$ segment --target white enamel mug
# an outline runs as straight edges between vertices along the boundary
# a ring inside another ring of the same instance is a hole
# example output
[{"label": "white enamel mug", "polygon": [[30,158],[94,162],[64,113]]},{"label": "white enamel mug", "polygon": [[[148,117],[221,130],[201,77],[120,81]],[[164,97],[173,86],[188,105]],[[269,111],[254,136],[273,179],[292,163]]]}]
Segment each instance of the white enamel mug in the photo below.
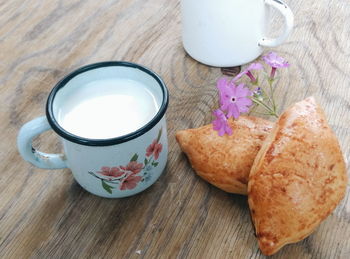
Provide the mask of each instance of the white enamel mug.
[{"label": "white enamel mug", "polygon": [[[283,43],[293,28],[294,17],[292,12],[288,6],[280,0],[181,0],[182,28],[182,37],[183,45],[187,53],[193,58],[200,62],[211,66],[220,67],[229,67],[242,65],[252,61],[262,54],[263,47],[275,47]],[[269,7],[274,7],[284,16],[285,22],[284,31],[278,38],[272,39],[266,37],[268,18],[269,20]]]},{"label": "white enamel mug", "polygon": [[[19,152],[25,160],[40,168],[51,169],[70,168],[75,179],[86,190],[96,195],[111,198],[119,198],[133,195],[144,190],[153,184],[160,176],[166,165],[168,152],[167,133],[165,114],[168,104],[168,90],[160,77],[148,69],[137,64],[126,62],[102,62],[83,67],[66,76],[52,90],[48,98],[46,108],[46,116],[37,118],[24,125],[20,130],[17,141]],[[88,139],[73,134],[64,129],[59,123],[57,118],[60,111],[66,105],[65,100],[75,90],[95,80],[108,79],[125,78],[140,82],[151,92],[159,108],[155,116],[146,124],[137,130],[116,138],[102,139]],[[32,139],[46,131],[52,129],[59,135],[63,144],[64,154],[48,154],[40,152],[32,147]]]}]

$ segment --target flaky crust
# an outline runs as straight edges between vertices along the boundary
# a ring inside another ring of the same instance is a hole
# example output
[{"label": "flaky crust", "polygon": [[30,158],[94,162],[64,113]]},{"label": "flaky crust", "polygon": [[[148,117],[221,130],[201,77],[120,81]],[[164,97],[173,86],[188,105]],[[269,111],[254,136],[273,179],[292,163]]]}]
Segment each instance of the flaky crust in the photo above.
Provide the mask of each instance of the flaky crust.
[{"label": "flaky crust", "polygon": [[248,201],[260,248],[265,255],[271,255],[277,252],[282,246],[299,241],[310,235],[321,222],[330,214],[345,195],[347,180],[346,169],[342,153],[337,139],[327,123],[324,112],[316,103],[315,99],[311,97],[301,102],[297,103],[286,111],[279,119],[264,143],[255,160],[250,174],[248,188]]},{"label": "flaky crust", "polygon": [[217,187],[227,192],[247,195],[247,186],[249,173],[255,157],[259,150],[263,141],[272,127],[273,123],[260,118],[245,116],[240,116],[239,120],[232,121],[228,121],[233,130],[232,136],[225,135],[220,137],[217,132],[213,130],[212,124],[195,129],[182,130],[176,133],[176,138],[181,148],[187,155],[193,168],[200,177]]}]

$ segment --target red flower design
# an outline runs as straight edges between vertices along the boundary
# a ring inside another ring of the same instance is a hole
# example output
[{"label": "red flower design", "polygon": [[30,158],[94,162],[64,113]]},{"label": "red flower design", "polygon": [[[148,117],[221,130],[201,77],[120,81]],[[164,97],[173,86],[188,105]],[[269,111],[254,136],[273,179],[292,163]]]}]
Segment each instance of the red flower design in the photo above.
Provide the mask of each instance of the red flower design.
[{"label": "red flower design", "polygon": [[141,163],[137,163],[137,161],[131,161],[131,163],[130,161],[126,167],[122,166],[119,167],[123,170],[132,172],[133,174],[137,174],[142,170],[143,166],[143,164]]},{"label": "red flower design", "polygon": [[162,148],[162,144],[158,143],[157,143],[154,150],[154,156],[155,160],[157,160],[159,156],[160,152],[161,154]]},{"label": "red flower design", "polygon": [[152,144],[149,145],[146,150],[146,156],[148,157],[152,155],[154,151],[155,147],[157,143],[157,142],[155,139],[152,143]]},{"label": "red flower design", "polygon": [[116,167],[111,167],[113,168],[107,167],[105,167],[105,166],[100,169],[101,171],[96,172],[102,175],[107,176],[108,176],[116,178],[121,176],[125,174],[125,172],[121,171],[120,168]]},{"label": "red flower design", "polygon": [[120,186],[120,190],[125,190],[130,189],[128,190],[134,189],[137,185],[142,179],[142,177],[140,176],[136,176],[132,171],[127,177],[122,180]]},{"label": "red flower design", "polygon": [[152,155],[153,154],[154,154],[154,158],[157,160],[161,151],[162,151],[162,144],[158,143],[157,140],[155,140],[152,142],[153,143],[149,145],[146,150],[146,156],[148,157]]}]

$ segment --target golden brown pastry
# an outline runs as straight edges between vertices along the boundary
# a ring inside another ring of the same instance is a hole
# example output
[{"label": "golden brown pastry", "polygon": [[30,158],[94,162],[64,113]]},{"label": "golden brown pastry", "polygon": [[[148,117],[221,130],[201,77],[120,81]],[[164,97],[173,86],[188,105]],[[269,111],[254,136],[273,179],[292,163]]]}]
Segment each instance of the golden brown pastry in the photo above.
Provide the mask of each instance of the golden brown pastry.
[{"label": "golden brown pastry", "polygon": [[315,229],[335,208],[345,195],[347,180],[346,169],[341,150],[336,137],[327,123],[324,112],[316,103],[315,99],[311,97],[296,104],[287,110],[280,118],[265,141],[256,158],[250,174],[248,186],[248,201],[260,248],[265,255],[271,255],[277,252],[282,246],[299,241],[311,234]]},{"label": "golden brown pastry", "polygon": [[205,180],[217,187],[227,192],[247,195],[247,186],[249,173],[255,157],[261,146],[264,139],[272,127],[273,123],[256,117],[240,116],[238,120],[228,122],[233,130],[232,136],[225,135],[220,137],[211,124],[195,129],[182,130],[176,133],[176,138],[181,148],[187,155],[196,173]]}]

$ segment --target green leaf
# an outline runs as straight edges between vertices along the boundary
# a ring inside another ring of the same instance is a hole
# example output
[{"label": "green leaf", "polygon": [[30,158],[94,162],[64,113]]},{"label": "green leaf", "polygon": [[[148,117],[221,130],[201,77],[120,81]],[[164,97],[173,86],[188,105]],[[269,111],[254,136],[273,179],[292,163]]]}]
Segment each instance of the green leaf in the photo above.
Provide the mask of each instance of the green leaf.
[{"label": "green leaf", "polygon": [[138,157],[139,156],[135,153],[131,159],[130,162],[135,161],[137,161]]},{"label": "green leaf", "polygon": [[148,163],[148,161],[145,157],[144,163],[145,167]]},{"label": "green leaf", "polygon": [[112,189],[115,187],[109,186],[111,185],[106,184],[104,180],[101,180],[103,188],[109,193],[112,194]]},{"label": "green leaf", "polygon": [[160,128],[157,138],[157,141],[158,143],[162,134],[162,128]]},{"label": "green leaf", "polygon": [[159,163],[158,162],[154,162],[151,164],[155,167],[157,167]]}]

